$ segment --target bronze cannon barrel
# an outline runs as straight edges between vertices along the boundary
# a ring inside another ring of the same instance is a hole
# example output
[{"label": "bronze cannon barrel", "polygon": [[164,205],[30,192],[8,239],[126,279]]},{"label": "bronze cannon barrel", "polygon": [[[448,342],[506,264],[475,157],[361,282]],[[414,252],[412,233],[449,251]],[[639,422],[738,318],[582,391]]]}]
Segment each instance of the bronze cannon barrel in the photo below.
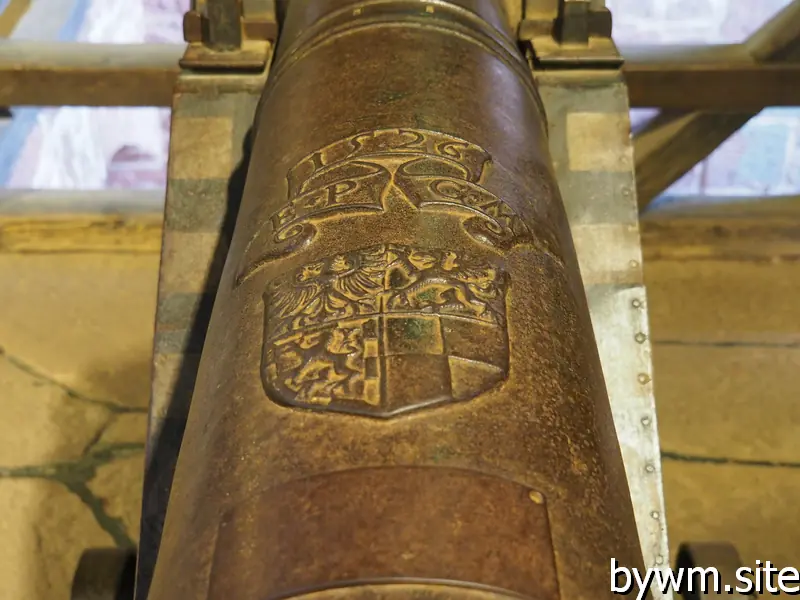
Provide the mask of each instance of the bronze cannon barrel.
[{"label": "bronze cannon barrel", "polygon": [[172,490],[150,600],[236,600],[368,598],[591,600],[610,597],[610,561],[642,568],[632,505],[572,240],[552,168],[543,109],[530,68],[508,29],[499,0],[292,0],[287,3],[277,54],[261,101],[244,195],[210,324]]}]

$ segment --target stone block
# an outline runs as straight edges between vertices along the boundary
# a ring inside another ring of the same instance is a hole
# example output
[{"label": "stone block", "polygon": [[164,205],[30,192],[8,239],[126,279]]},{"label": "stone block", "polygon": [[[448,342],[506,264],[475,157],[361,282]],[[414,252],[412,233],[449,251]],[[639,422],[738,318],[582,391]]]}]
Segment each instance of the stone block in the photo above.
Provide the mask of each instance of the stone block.
[{"label": "stone block", "polygon": [[649,311],[653,341],[682,341],[772,343],[794,343],[800,341],[800,321],[795,300],[800,293],[800,264],[795,262],[766,263],[743,261],[689,260],[645,260],[645,280],[650,298]]},{"label": "stone block", "polygon": [[69,600],[71,583],[79,559],[83,551],[88,548],[113,546],[113,540],[97,523],[90,508],[59,482],[37,479],[0,479],[0,556],[0,598],[11,600]]},{"label": "stone block", "polygon": [[144,470],[144,452],[138,455],[117,459],[98,468],[95,476],[89,484],[91,491],[101,500],[106,514],[110,516],[121,520],[129,537],[134,541],[138,541],[140,526],[141,504]]},{"label": "stone block", "polygon": [[704,456],[758,461],[793,462],[800,454],[800,438],[796,435],[800,425],[800,395],[797,384],[797,375],[800,371],[800,348],[736,346],[722,347],[655,343],[654,360],[656,367],[655,387],[661,443],[665,450]]},{"label": "stone block", "polygon": [[798,549],[796,523],[800,522],[800,505],[796,500],[800,492],[800,469],[736,464],[725,465],[694,462],[688,456],[683,459],[666,459],[663,464],[668,529],[673,559],[680,543],[687,541],[727,541],[736,544],[745,565],[754,566],[756,560],[769,561],[780,568],[791,566],[796,568],[800,560]]},{"label": "stone block", "polygon": [[144,447],[147,437],[147,414],[143,412],[139,413],[129,413],[117,414],[104,430],[95,447],[98,450],[112,446],[140,444]]},{"label": "stone block", "polygon": [[33,376],[14,364],[7,356],[0,355],[0,381],[2,416],[0,423],[0,467],[8,468],[59,463],[79,459],[111,416],[107,409],[68,397],[62,388]]},{"label": "stone block", "polygon": [[0,305],[4,311],[0,323],[0,345],[38,371],[86,396],[123,405],[146,409],[150,393],[150,369],[154,329],[159,257],[156,253],[139,255],[110,254],[74,255],[0,255]]}]

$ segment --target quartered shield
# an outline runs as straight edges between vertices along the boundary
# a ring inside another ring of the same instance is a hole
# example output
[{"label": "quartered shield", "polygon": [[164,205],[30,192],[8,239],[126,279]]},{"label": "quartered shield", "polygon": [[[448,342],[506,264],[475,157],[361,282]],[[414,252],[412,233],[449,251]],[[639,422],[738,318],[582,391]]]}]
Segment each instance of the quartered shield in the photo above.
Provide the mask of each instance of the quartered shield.
[{"label": "quartered shield", "polygon": [[293,406],[386,418],[415,409],[474,398],[507,377],[508,361],[505,302],[507,287],[506,276],[498,267],[483,259],[442,251],[421,250],[397,245],[381,245],[314,262],[271,282],[265,294],[265,340],[261,372],[267,392],[277,402]]}]

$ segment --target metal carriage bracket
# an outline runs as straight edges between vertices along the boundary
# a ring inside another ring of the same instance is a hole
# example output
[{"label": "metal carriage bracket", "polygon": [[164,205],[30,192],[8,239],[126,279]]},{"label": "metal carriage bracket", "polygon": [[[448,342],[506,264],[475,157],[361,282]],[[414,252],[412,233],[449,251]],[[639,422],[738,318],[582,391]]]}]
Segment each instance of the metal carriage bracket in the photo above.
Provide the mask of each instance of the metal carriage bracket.
[{"label": "metal carriage bracket", "polygon": [[188,45],[179,65],[184,69],[201,71],[262,72],[268,65],[278,33],[275,0],[192,0],[192,8],[185,14],[183,23],[184,37]]},{"label": "metal carriage bracket", "polygon": [[602,69],[617,70],[621,68],[623,60],[611,36],[612,28],[612,16],[604,0],[523,0],[522,17],[517,35],[533,66],[538,69]]}]

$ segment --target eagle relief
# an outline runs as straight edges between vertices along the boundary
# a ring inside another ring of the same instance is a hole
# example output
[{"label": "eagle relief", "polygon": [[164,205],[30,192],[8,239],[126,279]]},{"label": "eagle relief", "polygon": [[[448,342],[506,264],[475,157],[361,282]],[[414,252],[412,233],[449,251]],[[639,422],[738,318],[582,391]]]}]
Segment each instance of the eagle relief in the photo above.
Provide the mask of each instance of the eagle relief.
[{"label": "eagle relief", "polygon": [[448,211],[458,218],[467,234],[479,242],[501,250],[507,250],[516,244],[530,240],[531,234],[526,225],[507,204],[481,185],[491,161],[489,154],[479,146],[444,133],[415,129],[386,129],[361,133],[329,145],[303,158],[289,172],[287,177],[288,201],[271,215],[247,246],[237,276],[237,284],[242,283],[266,264],[302,249],[315,239],[319,222],[348,213],[380,213],[386,211],[386,199],[391,191],[400,196],[417,211]]},{"label": "eagle relief", "polygon": [[386,418],[425,407],[475,398],[506,378],[508,370],[508,342],[506,324],[507,274],[487,260],[452,252],[386,244],[335,256],[311,263],[270,282],[264,295],[265,329],[261,371],[265,389],[274,401],[289,406]]}]

